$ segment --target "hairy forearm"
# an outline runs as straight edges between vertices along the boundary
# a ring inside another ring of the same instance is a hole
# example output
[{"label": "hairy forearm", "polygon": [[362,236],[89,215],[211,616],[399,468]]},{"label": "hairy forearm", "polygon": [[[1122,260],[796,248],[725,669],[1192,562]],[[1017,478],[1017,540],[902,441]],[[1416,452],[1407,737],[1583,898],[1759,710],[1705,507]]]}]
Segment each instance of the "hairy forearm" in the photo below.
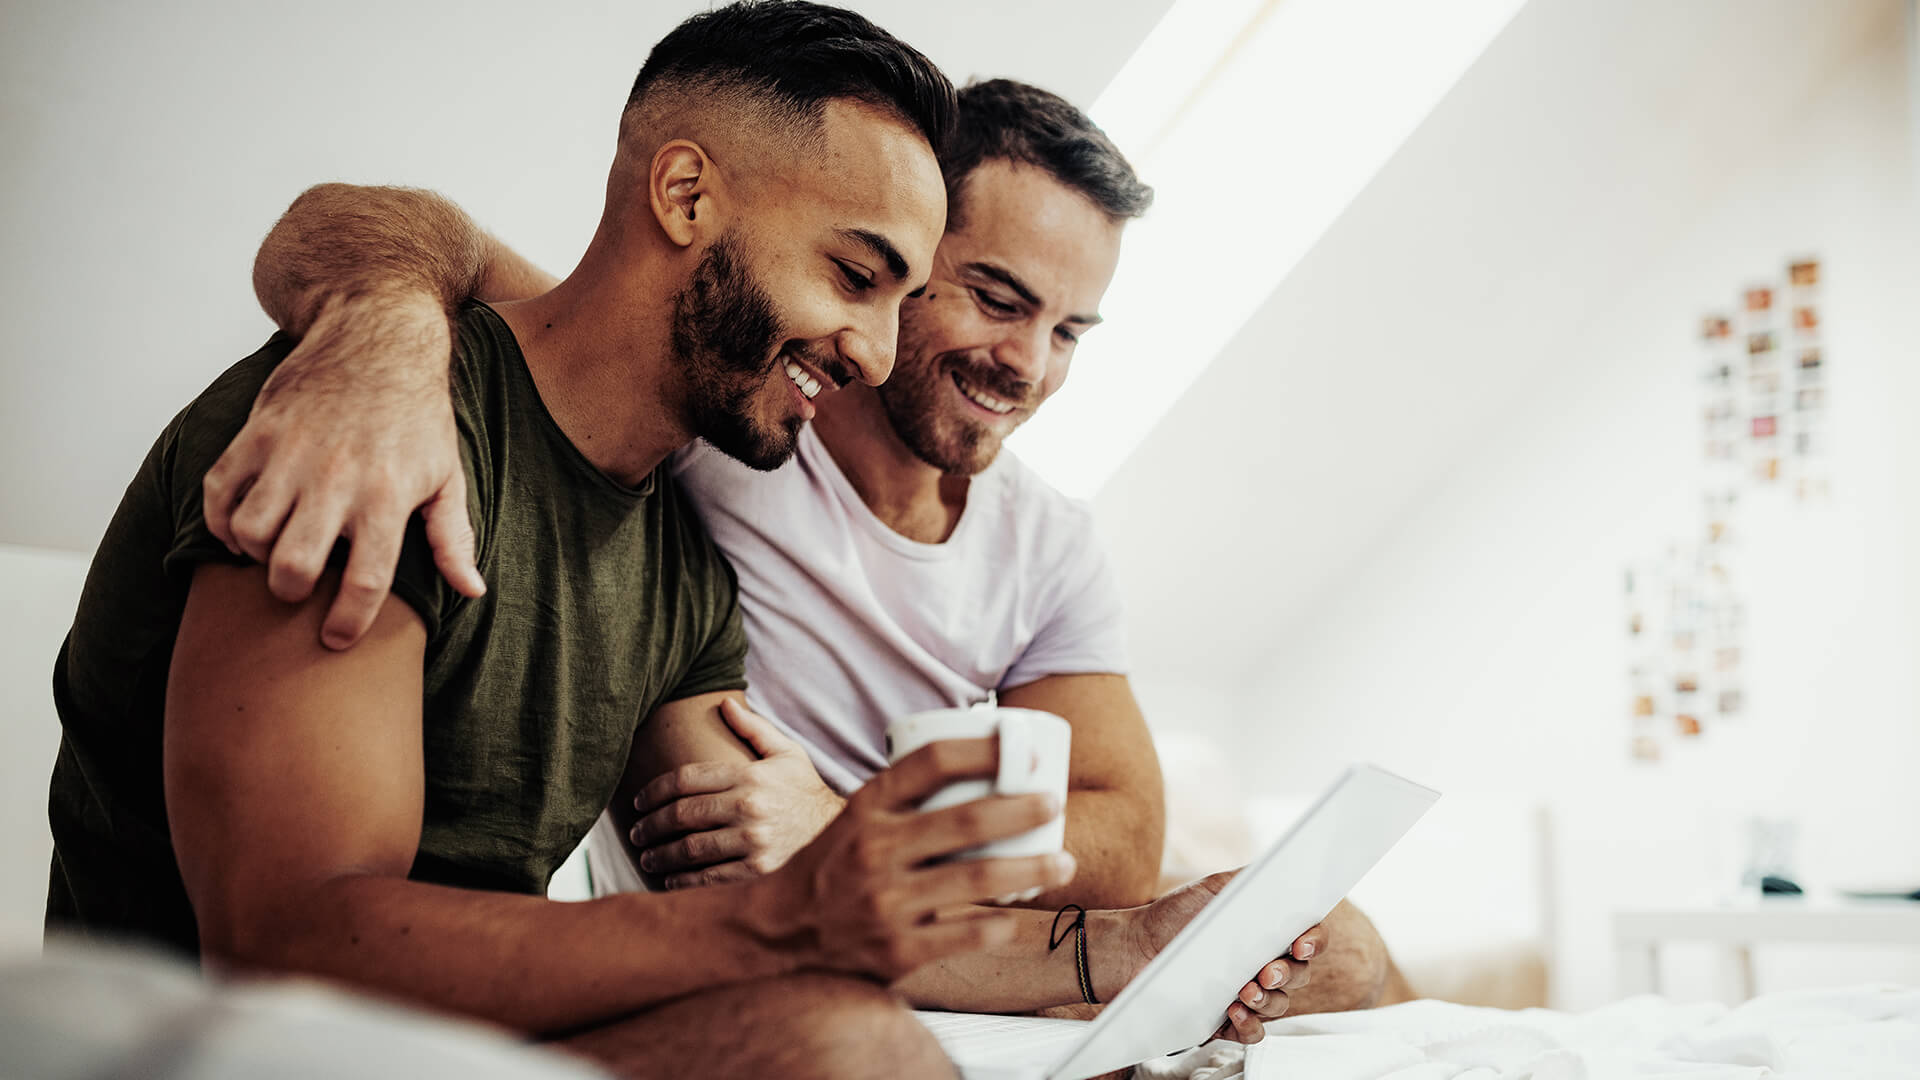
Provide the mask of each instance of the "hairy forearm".
[{"label": "hairy forearm", "polygon": [[[918,969],[893,986],[916,1007],[978,1012],[1021,1013],[1084,1002],[1079,981],[1074,939],[1068,934],[1056,949],[1048,947],[1055,939],[1055,911],[1019,911],[1015,936],[1003,946],[956,955]],[[1088,959],[1097,998],[1110,1001],[1130,979],[1140,959],[1130,936],[1129,913],[1120,911],[1090,911],[1087,922]],[[1062,931],[1073,923],[1072,914],[1057,920]]]},{"label": "hairy forearm", "polygon": [[1164,838],[1164,814],[1156,792],[1070,789],[1066,802],[1066,849],[1076,857],[1077,869],[1072,882],[1023,905],[1056,910],[1069,902],[1090,909],[1133,907],[1153,900],[1157,889]]},{"label": "hairy forearm", "polygon": [[532,896],[470,891],[384,877],[345,875],[321,885],[254,933],[233,935],[224,945],[207,942],[209,957],[248,969],[303,972],[337,979],[359,988],[540,1034],[601,1022],[681,995],[735,981],[776,976],[796,969],[793,959],[756,930],[757,892],[752,883],[673,895],[628,894],[582,903],[563,903]]},{"label": "hairy forearm", "polygon": [[492,241],[458,206],[434,193],[418,189],[321,184],[299,195],[269,234],[257,255],[253,275],[256,295],[269,316],[289,332],[302,336],[329,303],[369,294],[426,297],[447,313],[478,291],[487,274]]}]

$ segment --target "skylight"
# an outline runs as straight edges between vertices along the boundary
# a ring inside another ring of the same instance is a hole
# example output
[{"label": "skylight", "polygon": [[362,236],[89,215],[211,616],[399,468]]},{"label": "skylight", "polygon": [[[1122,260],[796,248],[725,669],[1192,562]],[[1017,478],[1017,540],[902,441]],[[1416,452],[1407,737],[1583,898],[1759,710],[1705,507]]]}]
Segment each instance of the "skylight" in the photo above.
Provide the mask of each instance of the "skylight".
[{"label": "skylight", "polygon": [[1118,273],[1102,306],[1109,322],[1080,344],[1067,387],[1009,441],[1023,460],[1068,494],[1091,498],[1514,16],[1522,0],[1178,0],[1090,110],[1157,192],[1152,212],[1129,228]]}]

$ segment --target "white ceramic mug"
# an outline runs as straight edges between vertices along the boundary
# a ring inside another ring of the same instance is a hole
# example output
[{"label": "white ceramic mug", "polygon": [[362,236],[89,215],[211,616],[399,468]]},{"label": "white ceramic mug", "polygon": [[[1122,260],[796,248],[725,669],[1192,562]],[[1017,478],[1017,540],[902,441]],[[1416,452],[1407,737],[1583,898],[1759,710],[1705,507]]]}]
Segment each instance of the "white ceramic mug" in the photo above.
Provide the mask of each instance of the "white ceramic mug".
[{"label": "white ceramic mug", "polygon": [[[928,743],[942,740],[999,736],[998,776],[990,780],[956,781],[923,801],[921,810],[937,810],[996,794],[1052,793],[1064,808],[1067,789],[1071,728],[1063,718],[1044,711],[984,704],[968,708],[951,708],[914,713],[891,724],[886,734],[889,762],[896,763]],[[1037,828],[954,854],[956,858],[990,858],[1046,854],[1063,849],[1065,811]]]}]

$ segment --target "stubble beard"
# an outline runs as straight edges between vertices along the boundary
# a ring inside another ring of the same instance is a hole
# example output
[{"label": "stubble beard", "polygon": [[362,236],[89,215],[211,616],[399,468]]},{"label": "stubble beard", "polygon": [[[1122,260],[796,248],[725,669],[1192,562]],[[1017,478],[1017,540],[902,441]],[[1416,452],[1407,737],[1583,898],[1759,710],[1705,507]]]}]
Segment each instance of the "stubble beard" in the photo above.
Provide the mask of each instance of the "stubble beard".
[{"label": "stubble beard", "polygon": [[894,433],[917,458],[950,476],[975,476],[991,465],[1001,450],[1003,435],[993,427],[969,417],[955,415],[953,404],[945,399],[954,370],[972,385],[1009,401],[1024,402],[1031,394],[1024,384],[1010,384],[1002,377],[968,362],[964,353],[938,354],[924,359],[924,341],[903,315],[896,367],[891,377],[876,390]]}]

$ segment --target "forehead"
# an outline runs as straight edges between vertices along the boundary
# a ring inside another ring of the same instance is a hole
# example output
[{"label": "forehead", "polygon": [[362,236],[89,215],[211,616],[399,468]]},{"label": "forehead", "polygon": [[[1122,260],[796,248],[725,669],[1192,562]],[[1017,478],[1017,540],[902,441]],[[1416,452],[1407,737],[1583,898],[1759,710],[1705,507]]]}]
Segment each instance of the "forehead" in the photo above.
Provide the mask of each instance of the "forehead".
[{"label": "forehead", "polygon": [[943,267],[979,261],[993,262],[1013,272],[1048,301],[1078,313],[1093,313],[1112,278],[1118,260],[1123,223],[1115,221],[1083,195],[1038,168],[997,159],[984,162],[968,176],[960,197],[964,204],[962,224],[943,237],[937,258]]},{"label": "forehead", "polygon": [[771,167],[772,213],[810,218],[831,229],[865,229],[887,237],[907,258],[915,276],[926,272],[945,223],[945,188],[935,156],[920,132],[891,112],[856,101],[838,100],[827,103],[819,137],[796,144],[804,148],[795,159]]}]

